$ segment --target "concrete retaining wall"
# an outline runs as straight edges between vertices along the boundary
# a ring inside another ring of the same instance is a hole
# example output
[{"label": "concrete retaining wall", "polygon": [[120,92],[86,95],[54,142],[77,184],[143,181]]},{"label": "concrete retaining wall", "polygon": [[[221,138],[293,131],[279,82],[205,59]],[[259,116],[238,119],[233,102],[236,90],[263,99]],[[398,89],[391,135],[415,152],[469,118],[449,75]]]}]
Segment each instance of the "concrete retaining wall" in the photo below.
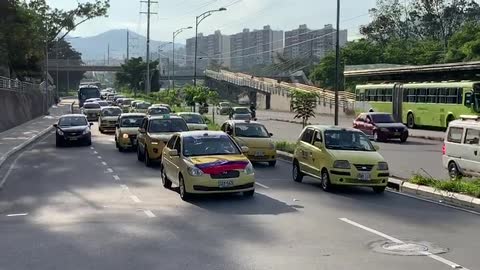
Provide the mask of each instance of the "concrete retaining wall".
[{"label": "concrete retaining wall", "polygon": [[[39,91],[31,91],[25,92],[6,90],[0,89],[0,132],[1,132],[21,124],[35,118],[45,114],[46,108],[44,95]],[[48,105],[53,103],[51,98]]]}]

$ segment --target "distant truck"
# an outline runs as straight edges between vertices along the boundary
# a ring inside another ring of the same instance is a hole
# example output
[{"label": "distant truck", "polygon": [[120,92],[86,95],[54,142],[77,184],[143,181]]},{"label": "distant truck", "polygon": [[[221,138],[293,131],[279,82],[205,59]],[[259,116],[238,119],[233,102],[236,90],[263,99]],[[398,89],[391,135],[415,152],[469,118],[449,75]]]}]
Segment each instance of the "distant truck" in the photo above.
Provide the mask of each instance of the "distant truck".
[{"label": "distant truck", "polygon": [[92,98],[100,98],[101,96],[99,87],[95,85],[80,85],[78,92],[79,107],[83,107],[84,104],[87,99]]}]

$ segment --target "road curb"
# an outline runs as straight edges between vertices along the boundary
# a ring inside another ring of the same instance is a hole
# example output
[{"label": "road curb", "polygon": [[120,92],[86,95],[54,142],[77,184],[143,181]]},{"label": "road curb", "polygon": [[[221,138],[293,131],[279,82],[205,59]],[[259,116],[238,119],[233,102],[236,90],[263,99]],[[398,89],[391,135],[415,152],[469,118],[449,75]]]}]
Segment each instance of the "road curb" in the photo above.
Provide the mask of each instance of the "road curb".
[{"label": "road curb", "polygon": [[[457,207],[468,210],[472,210],[480,213],[480,199],[466,195],[462,194],[445,191],[426,186],[417,185],[401,179],[390,177],[388,180],[388,187],[402,193],[410,195],[419,198],[441,203]],[[293,155],[289,153],[281,151],[277,151],[277,158],[289,162],[293,162]]]},{"label": "road curb", "polygon": [[[6,161],[12,156],[25,148],[36,141],[40,138],[54,129],[54,127],[53,126],[49,126],[49,127],[41,131],[37,134],[32,137],[19,145],[16,146],[2,156],[0,158],[0,169]],[[70,109],[72,113],[73,107],[73,106],[75,102],[73,102],[70,106]],[[4,183],[0,183],[0,189],[1,189]]]}]

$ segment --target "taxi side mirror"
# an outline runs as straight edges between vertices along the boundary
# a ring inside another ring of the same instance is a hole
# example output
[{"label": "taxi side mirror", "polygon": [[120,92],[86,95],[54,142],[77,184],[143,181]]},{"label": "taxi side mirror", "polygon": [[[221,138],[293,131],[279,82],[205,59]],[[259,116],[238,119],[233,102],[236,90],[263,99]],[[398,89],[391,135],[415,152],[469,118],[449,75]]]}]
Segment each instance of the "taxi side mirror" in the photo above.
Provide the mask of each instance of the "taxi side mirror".
[{"label": "taxi side mirror", "polygon": [[273,135],[273,133],[269,133],[269,136],[272,137]]},{"label": "taxi side mirror", "polygon": [[377,144],[375,144],[373,145],[375,150],[377,151],[380,150],[380,146]]},{"label": "taxi side mirror", "polygon": [[58,128],[58,124],[53,124],[54,129],[55,128]]},{"label": "taxi side mirror", "polygon": [[89,125],[90,127],[94,125],[94,123],[90,122]]},{"label": "taxi side mirror", "polygon": [[145,133],[145,129],[143,128],[138,128],[138,132],[143,133]]},{"label": "taxi side mirror", "polygon": [[118,128],[121,126],[117,123],[116,125],[115,123],[115,127]]},{"label": "taxi side mirror", "polygon": [[323,149],[323,143],[320,141],[316,141],[315,143],[314,141],[314,146],[320,149]]},{"label": "taxi side mirror", "polygon": [[242,153],[248,153],[249,149],[247,146],[242,146],[241,149]]},{"label": "taxi side mirror", "polygon": [[177,150],[175,149],[170,149],[172,150],[168,150],[170,151],[168,152],[171,157],[175,157],[180,155],[179,154]]}]

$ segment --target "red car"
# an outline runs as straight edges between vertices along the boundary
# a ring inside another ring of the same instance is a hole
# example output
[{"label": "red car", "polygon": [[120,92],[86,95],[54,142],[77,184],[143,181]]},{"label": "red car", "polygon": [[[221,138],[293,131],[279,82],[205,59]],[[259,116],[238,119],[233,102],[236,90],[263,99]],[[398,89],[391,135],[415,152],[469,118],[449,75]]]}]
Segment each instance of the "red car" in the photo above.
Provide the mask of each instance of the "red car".
[{"label": "red car", "polygon": [[391,114],[387,113],[375,112],[371,112],[367,113],[362,113],[355,119],[353,123],[353,127],[360,130],[375,141],[385,141],[389,139],[400,139],[401,142],[405,142],[409,136],[408,129],[403,123],[397,122],[394,119]]}]

